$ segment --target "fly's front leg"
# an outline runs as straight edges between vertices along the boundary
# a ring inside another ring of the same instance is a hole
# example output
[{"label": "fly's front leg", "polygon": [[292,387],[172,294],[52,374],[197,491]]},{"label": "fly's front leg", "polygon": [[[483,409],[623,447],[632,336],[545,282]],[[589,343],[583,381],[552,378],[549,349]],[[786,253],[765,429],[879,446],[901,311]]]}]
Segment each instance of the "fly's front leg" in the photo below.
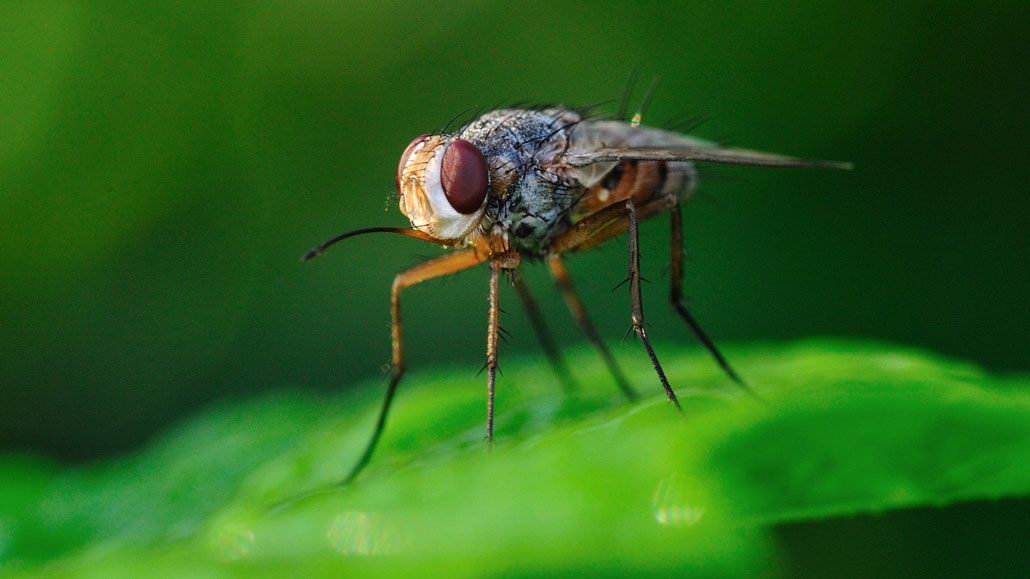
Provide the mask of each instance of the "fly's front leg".
[{"label": "fly's front leg", "polygon": [[486,364],[488,375],[487,425],[486,436],[488,447],[492,447],[493,437],[495,385],[498,362],[499,318],[499,274],[502,269],[515,270],[520,262],[520,256],[515,251],[507,251],[495,255],[491,258],[490,267],[491,271],[490,276],[489,294],[487,348],[487,359]]},{"label": "fly's front leg", "polygon": [[[677,398],[668,381],[647,335],[641,298],[637,209],[630,199],[607,207],[587,217],[553,240],[550,250],[553,257],[563,252],[588,248],[623,231],[627,232],[629,256],[628,263],[631,300],[631,311],[632,329],[640,339],[644,346],[669,400],[682,412]],[[648,215],[670,209],[675,203],[675,198],[667,197],[658,199],[644,206],[643,209]]]},{"label": "fly's front leg", "polygon": [[391,330],[392,346],[391,367],[388,386],[372,435],[361,456],[342,484],[350,484],[368,463],[377,445],[385,426],[386,419],[398,384],[406,369],[404,362],[400,300],[400,293],[402,289],[429,279],[446,275],[468,268],[483,262],[488,256],[484,253],[473,248],[469,248],[446,255],[416,266],[396,276],[391,289]]}]

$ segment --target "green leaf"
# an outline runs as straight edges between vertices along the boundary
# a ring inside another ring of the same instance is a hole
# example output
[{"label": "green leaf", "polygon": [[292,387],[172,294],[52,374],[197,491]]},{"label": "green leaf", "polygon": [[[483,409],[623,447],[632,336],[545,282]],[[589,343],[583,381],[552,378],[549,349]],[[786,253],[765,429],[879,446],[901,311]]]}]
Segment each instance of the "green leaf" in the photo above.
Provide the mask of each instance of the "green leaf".
[{"label": "green leaf", "polygon": [[483,442],[485,379],[466,367],[411,373],[402,384],[382,442],[368,469],[349,488],[335,485],[348,471],[368,438],[383,385],[375,381],[335,399],[290,392],[214,408],[181,425],[135,456],[64,474],[13,458],[0,463],[5,488],[22,489],[19,501],[0,501],[0,571],[100,577],[212,573],[235,576],[368,574],[375,575],[666,575],[671,571],[729,576],[770,570],[778,563],[767,532],[772,524],[1030,494],[1030,379],[1024,376],[991,377],[972,365],[889,345],[814,339],[789,345],[757,345],[727,350],[762,401],[745,396],[699,350],[664,346],[659,352],[686,412],[681,418],[665,400],[644,355],[627,346],[620,350],[628,374],[645,396],[639,403],[625,403],[593,352],[581,347],[566,354],[581,387],[573,396],[563,396],[547,365],[534,358],[508,360],[498,381],[496,441],[491,453]]}]

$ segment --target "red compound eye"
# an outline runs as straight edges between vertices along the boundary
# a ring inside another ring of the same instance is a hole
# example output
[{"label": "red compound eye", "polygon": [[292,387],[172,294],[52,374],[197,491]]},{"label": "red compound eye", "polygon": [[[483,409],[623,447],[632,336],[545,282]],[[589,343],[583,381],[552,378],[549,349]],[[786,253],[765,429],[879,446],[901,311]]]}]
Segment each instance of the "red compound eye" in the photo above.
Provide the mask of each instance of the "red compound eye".
[{"label": "red compound eye", "polygon": [[442,188],[451,206],[458,212],[466,215],[474,213],[480,208],[486,196],[488,183],[488,170],[486,162],[482,154],[476,147],[466,140],[457,139],[448,146],[443,156],[440,176]]},{"label": "red compound eye", "polygon": [[404,151],[400,159],[397,170],[395,180],[398,192],[401,193],[401,180],[403,171],[406,164],[414,149],[429,137],[429,135],[421,135],[411,142]]}]

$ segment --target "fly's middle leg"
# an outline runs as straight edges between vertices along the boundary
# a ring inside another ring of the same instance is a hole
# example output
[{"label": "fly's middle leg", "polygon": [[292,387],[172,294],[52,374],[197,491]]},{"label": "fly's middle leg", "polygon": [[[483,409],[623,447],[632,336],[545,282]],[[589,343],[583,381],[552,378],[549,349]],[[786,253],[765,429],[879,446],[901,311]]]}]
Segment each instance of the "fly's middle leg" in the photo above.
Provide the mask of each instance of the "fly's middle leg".
[{"label": "fly's middle leg", "polygon": [[566,394],[570,394],[579,388],[544,321],[543,316],[535,299],[527,284],[520,276],[516,276],[514,285],[521,300],[532,328],[555,374],[561,383]]},{"label": "fly's middle leg", "polygon": [[639,240],[637,212],[632,201],[625,201],[626,214],[628,223],[627,230],[629,258],[628,272],[632,306],[632,313],[631,317],[633,329],[645,347],[654,369],[659,377],[669,401],[673,403],[679,412],[682,413],[682,409],[675,394],[668,381],[646,333],[640,285]]},{"label": "fly's middle leg", "polygon": [[[627,200],[609,206],[588,216],[555,239],[551,247],[551,263],[555,263],[556,256],[562,252],[583,249],[594,246],[601,240],[608,239],[624,231],[628,238],[628,256],[629,286],[631,297],[631,312],[632,330],[640,339],[661,382],[668,399],[682,413],[679,402],[669,383],[646,332],[640,285],[639,241],[638,236],[638,217],[637,210],[632,200]],[[669,198],[662,198],[643,206],[648,213],[666,210],[674,204],[676,200]]]},{"label": "fly's middle leg", "polygon": [[577,293],[562,259],[556,255],[547,260],[550,271],[564,297],[569,310],[583,332],[601,356],[620,389],[629,400],[635,399],[637,395],[615,360],[607,346],[589,317],[583,304]]}]

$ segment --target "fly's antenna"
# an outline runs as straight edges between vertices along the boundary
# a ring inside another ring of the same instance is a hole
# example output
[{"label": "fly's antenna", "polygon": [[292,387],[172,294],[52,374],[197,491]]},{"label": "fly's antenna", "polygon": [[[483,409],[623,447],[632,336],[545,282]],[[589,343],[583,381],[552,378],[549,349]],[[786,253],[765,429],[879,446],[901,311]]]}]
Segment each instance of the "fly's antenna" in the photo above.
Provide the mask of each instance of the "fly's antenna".
[{"label": "fly's antenna", "polygon": [[660,82],[660,77],[655,77],[652,82],[648,90],[645,94],[644,99],[639,108],[637,113],[631,118],[631,126],[636,127],[640,125],[644,114],[649,106],[652,98]]},{"label": "fly's antenna", "polygon": [[442,245],[447,245],[446,243],[424,232],[415,229],[411,229],[390,227],[375,227],[351,231],[339,235],[313,248],[302,256],[302,261],[308,261],[322,254],[329,247],[336,243],[348,238],[370,233],[390,233],[402,235]]}]

